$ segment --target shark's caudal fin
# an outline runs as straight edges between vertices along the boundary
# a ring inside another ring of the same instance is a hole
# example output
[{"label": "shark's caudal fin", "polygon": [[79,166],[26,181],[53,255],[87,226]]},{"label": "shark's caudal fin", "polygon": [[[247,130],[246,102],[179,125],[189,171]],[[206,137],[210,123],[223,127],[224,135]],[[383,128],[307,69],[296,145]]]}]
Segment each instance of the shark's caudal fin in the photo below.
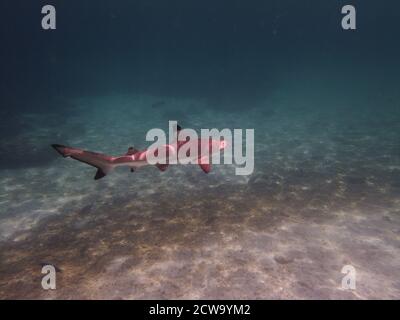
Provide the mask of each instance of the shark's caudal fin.
[{"label": "shark's caudal fin", "polygon": [[95,175],[94,179],[97,180],[102,178],[106,176],[106,174],[102,169],[98,169]]},{"label": "shark's caudal fin", "polygon": [[110,156],[102,154],[84,150],[69,147],[62,145],[57,144],[53,144],[52,147],[59,153],[64,157],[70,157],[74,159],[87,164],[95,167],[98,169],[94,178],[96,180],[100,179],[107,175],[113,168],[112,159],[114,159]]},{"label": "shark's caudal fin", "polygon": [[65,145],[55,144],[50,145],[60,154],[64,157],[68,157],[69,155],[68,151],[67,153],[68,147],[64,146]]}]

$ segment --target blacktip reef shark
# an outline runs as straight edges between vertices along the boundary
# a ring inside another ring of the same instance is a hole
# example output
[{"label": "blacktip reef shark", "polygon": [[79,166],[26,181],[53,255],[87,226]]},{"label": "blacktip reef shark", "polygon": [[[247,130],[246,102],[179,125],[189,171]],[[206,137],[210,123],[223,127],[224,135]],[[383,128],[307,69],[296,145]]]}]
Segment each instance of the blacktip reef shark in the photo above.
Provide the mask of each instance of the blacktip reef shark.
[{"label": "blacktip reef shark", "polygon": [[[117,167],[129,167],[132,173],[138,168],[152,164],[148,162],[149,154],[149,149],[147,149],[140,151],[132,147],[131,146],[123,156],[112,156],[95,152],[80,149],[57,144],[52,144],[51,146],[64,157],[69,157],[97,168],[97,171],[94,178],[96,180],[101,179]],[[202,139],[196,139],[192,140],[188,139],[184,141],[177,141],[176,145],[177,151],[173,145],[165,145],[165,151],[166,159],[160,163],[155,164],[160,171],[165,171],[169,165],[169,160],[168,158],[172,151],[177,153],[184,146],[190,149],[190,144],[195,147],[198,151],[197,155],[192,160],[197,163],[205,173],[209,173],[211,170],[211,165],[209,160],[209,156],[224,149],[227,145],[227,141],[214,140],[210,138],[206,140]],[[205,159],[204,152],[204,147],[208,148],[207,159]],[[177,126],[177,131],[182,130],[180,126]],[[157,150],[154,152],[157,157]],[[190,158],[190,154],[186,155]]]}]

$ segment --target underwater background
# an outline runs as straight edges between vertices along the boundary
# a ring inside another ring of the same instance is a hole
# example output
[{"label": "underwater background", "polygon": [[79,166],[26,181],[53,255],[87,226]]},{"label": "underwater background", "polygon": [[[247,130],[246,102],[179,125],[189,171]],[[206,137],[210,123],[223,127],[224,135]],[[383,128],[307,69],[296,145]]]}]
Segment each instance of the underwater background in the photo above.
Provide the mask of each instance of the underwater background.
[{"label": "underwater background", "polygon": [[[221,1],[148,0],[114,1],[39,1],[1,0],[0,30],[0,299],[199,299],[333,299],[400,299],[400,5],[398,1],[243,0]],[[145,136],[150,128],[168,129],[168,120],[177,120],[184,128],[255,128],[255,171],[250,176],[236,176],[234,165],[218,165],[206,176],[198,166],[172,166],[164,173],[153,167],[145,167],[131,174],[127,168],[120,168],[103,179],[94,182],[95,169],[78,162],[60,157],[49,145],[55,143],[116,155],[125,153],[128,147],[147,148]],[[44,291],[41,287],[41,268],[45,263],[57,266],[57,290]],[[43,30],[41,8],[47,4],[53,4],[57,11],[57,30]],[[347,4],[353,4],[357,11],[357,30],[343,30],[341,8]],[[342,269],[344,265],[353,265],[357,272],[357,290],[342,290]]]}]

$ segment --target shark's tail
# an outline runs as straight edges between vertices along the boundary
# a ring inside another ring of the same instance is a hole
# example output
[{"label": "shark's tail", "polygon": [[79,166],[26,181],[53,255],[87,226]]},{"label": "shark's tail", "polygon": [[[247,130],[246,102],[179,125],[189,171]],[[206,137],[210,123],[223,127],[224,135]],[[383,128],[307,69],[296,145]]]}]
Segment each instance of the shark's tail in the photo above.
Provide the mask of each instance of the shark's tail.
[{"label": "shark's tail", "polygon": [[59,153],[64,157],[70,157],[74,159],[87,164],[95,167],[98,169],[94,178],[96,180],[100,179],[107,175],[114,167],[112,163],[113,156],[111,156],[84,150],[76,148],[68,147],[63,145],[55,144],[50,145]]}]

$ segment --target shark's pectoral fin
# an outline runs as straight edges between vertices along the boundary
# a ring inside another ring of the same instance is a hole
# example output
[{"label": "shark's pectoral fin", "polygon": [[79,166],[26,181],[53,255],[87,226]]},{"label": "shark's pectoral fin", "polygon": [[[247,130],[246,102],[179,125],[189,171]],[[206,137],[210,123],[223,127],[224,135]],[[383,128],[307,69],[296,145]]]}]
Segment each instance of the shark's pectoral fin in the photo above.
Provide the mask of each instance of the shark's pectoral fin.
[{"label": "shark's pectoral fin", "polygon": [[211,164],[209,158],[210,157],[204,156],[200,158],[199,157],[198,163],[201,168],[205,173],[209,173],[211,170]]},{"label": "shark's pectoral fin", "polygon": [[201,168],[205,173],[209,173],[211,170],[211,164],[209,164],[199,163],[199,165]]},{"label": "shark's pectoral fin", "polygon": [[165,171],[167,169],[168,165],[169,164],[156,164],[157,168],[161,171]]},{"label": "shark's pectoral fin", "polygon": [[106,172],[105,174],[104,171],[100,169],[98,169],[94,178],[96,180],[98,180],[106,176]]}]

